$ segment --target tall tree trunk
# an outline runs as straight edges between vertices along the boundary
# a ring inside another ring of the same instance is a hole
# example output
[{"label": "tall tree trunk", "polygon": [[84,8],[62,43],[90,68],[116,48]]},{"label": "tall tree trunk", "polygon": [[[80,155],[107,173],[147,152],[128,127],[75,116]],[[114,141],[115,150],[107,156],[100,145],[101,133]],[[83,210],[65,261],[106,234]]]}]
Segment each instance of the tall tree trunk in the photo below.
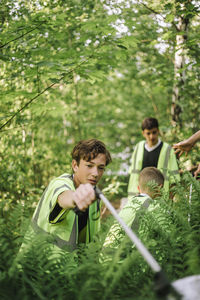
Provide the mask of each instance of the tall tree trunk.
[{"label": "tall tree trunk", "polygon": [[[176,12],[179,14],[177,27],[176,44],[175,50],[174,65],[174,82],[172,99],[171,114],[172,119],[172,123],[175,127],[178,123],[181,128],[182,126],[181,117],[180,115],[182,110],[181,107],[181,92],[184,88],[185,78],[185,72],[184,68],[185,64],[185,58],[186,54],[185,50],[185,46],[187,38],[187,32],[189,23],[189,19],[187,17],[184,13],[186,11],[185,6],[186,0],[185,2],[180,4],[180,2],[176,1],[179,5],[179,11]],[[182,15],[180,12],[183,11]]]},{"label": "tall tree trunk", "polygon": [[73,78],[74,86],[75,98],[76,104],[76,108],[77,124],[76,122],[77,126],[79,139],[80,140],[82,139],[82,135],[80,121],[79,111],[80,107],[79,102],[78,92],[78,88],[77,75],[76,76],[75,72],[73,72]]}]

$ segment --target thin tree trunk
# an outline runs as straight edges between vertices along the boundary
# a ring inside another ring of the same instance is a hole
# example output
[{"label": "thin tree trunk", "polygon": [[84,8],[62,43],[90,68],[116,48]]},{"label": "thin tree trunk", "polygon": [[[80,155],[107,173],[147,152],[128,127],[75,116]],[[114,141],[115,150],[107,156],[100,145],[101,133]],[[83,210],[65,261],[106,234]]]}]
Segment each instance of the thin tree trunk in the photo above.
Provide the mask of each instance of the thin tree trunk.
[{"label": "thin tree trunk", "polygon": [[76,109],[77,122],[77,125],[79,137],[80,140],[82,138],[81,129],[81,128],[79,120],[80,120],[79,117],[79,104],[78,89],[77,78],[75,72],[73,72],[74,89],[75,93]]},{"label": "thin tree trunk", "polygon": [[[171,112],[172,119],[172,123],[175,127],[178,123],[182,127],[181,121],[181,117],[180,115],[182,110],[181,107],[181,92],[184,88],[185,78],[185,72],[184,68],[185,64],[185,59],[186,55],[185,46],[187,38],[187,33],[189,22],[188,18],[183,15],[185,14],[182,14],[178,19],[178,23],[177,28],[178,32],[176,36],[176,45],[175,49],[174,66],[174,82],[172,99]],[[180,10],[185,10],[185,8],[184,3],[180,4]]]}]

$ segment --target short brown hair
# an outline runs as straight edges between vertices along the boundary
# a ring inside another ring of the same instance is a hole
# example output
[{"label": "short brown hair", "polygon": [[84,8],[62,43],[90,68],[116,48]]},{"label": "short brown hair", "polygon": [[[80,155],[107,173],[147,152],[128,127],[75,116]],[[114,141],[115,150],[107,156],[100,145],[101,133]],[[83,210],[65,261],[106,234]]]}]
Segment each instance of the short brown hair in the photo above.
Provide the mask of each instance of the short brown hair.
[{"label": "short brown hair", "polygon": [[141,125],[142,130],[148,129],[149,130],[154,128],[158,128],[159,127],[158,120],[154,118],[150,117],[149,118],[145,118],[142,123],[142,127]]},{"label": "short brown hair", "polygon": [[151,183],[155,185],[155,184],[159,186],[163,186],[164,182],[164,177],[160,170],[154,167],[146,167],[140,172],[139,179],[139,183],[140,189],[147,192],[150,188],[150,186],[149,186]]},{"label": "short brown hair", "polygon": [[79,164],[81,159],[83,159],[87,161],[90,161],[98,156],[98,154],[105,154],[106,158],[106,165],[107,165],[112,161],[111,156],[104,143],[96,139],[89,139],[87,140],[83,140],[79,141],[77,145],[74,148],[71,154],[72,158],[72,159],[76,160],[77,164]]}]

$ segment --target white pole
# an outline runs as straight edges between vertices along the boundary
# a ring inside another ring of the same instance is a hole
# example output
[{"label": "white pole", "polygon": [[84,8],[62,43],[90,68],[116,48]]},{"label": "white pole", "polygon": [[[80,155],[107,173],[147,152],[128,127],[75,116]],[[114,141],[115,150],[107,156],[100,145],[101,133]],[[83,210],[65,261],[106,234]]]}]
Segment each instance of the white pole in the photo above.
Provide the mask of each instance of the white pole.
[{"label": "white pole", "polygon": [[190,214],[191,205],[192,191],[192,184],[190,184],[189,198],[189,207],[188,220],[189,224],[190,222],[191,217]]}]

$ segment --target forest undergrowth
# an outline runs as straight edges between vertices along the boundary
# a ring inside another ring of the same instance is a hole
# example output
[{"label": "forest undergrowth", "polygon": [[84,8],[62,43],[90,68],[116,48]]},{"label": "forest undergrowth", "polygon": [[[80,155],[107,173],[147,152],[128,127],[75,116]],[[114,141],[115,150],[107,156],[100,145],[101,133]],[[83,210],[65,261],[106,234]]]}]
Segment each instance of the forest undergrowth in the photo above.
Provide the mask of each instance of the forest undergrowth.
[{"label": "forest undergrowth", "polygon": [[[6,211],[4,201],[1,201],[0,236],[0,254],[1,258],[0,269],[0,296],[1,300],[14,299],[94,299],[156,299],[154,278],[154,274],[136,248],[130,242],[126,237],[113,254],[109,262],[102,263],[99,259],[105,237],[114,219],[110,216],[103,220],[101,230],[95,240],[86,247],[81,246],[72,253],[61,252],[55,257],[52,253],[51,247],[47,240],[39,236],[25,253],[18,253],[32,213],[31,204],[27,206],[20,203],[15,203],[12,208]],[[174,189],[178,195],[178,202],[173,202],[167,198],[158,199],[162,202],[162,208],[167,217],[160,221],[161,215],[152,218],[152,214],[145,214],[142,218],[140,238],[160,265],[171,282],[189,275],[200,274],[200,204],[199,200],[200,192],[200,183],[187,173],[182,176],[182,182]],[[192,190],[191,201],[189,201],[189,191],[192,184]]]}]

